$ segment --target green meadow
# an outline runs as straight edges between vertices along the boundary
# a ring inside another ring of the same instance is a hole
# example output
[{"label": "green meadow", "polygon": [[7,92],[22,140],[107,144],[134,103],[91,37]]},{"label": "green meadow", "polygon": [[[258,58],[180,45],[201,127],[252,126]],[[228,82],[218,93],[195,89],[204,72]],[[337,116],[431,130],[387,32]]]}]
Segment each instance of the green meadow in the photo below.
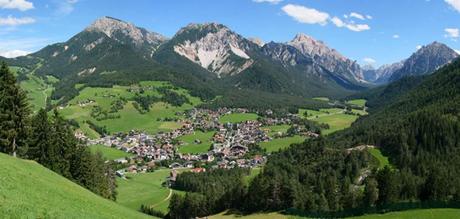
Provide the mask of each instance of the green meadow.
[{"label": "green meadow", "polygon": [[118,187],[117,188],[118,195],[117,196],[117,202],[122,205],[134,210],[139,210],[142,205],[152,206],[153,208],[166,214],[168,210],[170,194],[175,193],[181,193],[183,192],[171,190],[163,185],[169,175],[171,170],[167,169],[160,169],[151,173],[127,174],[127,179],[117,178]]},{"label": "green meadow", "polygon": [[[199,98],[191,96],[186,90],[174,87],[170,84],[166,82],[150,81],[146,81],[134,86],[113,86],[112,88],[92,87],[83,87],[78,96],[71,100],[67,106],[60,110],[66,119],[75,119],[80,125],[80,130],[86,134],[89,138],[98,138],[100,135],[90,128],[86,121],[90,121],[101,127],[105,127],[110,133],[119,132],[126,132],[132,130],[140,130],[152,134],[162,131],[170,131],[181,127],[182,123],[170,121],[163,121],[166,119],[180,119],[183,117],[176,114],[192,108],[196,105],[202,103]],[[148,112],[141,113],[135,108],[133,99],[137,93],[129,91],[134,90],[143,89],[142,96],[150,96],[161,97],[156,88],[164,87],[170,89],[176,93],[185,95],[189,100],[191,104],[185,104],[179,107],[171,106],[170,104],[159,102],[152,104]],[[113,105],[119,101],[124,105],[116,112],[108,113],[113,117],[96,120],[91,114],[94,107],[98,107],[101,111],[110,112]]]},{"label": "green meadow", "polygon": [[233,114],[228,114],[221,117],[219,120],[222,123],[238,123],[248,121],[256,120],[258,119],[258,115],[253,113],[231,113]]},{"label": "green meadow", "polygon": [[5,218],[107,218],[152,218],[111,201],[103,198],[89,191],[67,179],[38,164],[33,161],[18,159],[4,154],[0,154],[0,176],[0,214]]},{"label": "green meadow", "polygon": [[[46,102],[49,97],[50,97],[54,87],[41,78],[38,77],[32,74],[27,74],[28,80],[25,80],[20,83],[20,86],[25,90],[30,101],[31,102],[29,102],[31,106],[33,111],[38,111],[38,110],[46,107]],[[53,77],[53,80],[46,80],[49,81],[55,82],[54,78]]]},{"label": "green meadow", "polygon": [[289,125],[275,125],[273,126],[268,126],[262,127],[262,131],[263,130],[267,131],[269,136],[272,137],[279,133],[286,133],[287,131],[291,126]]},{"label": "green meadow", "polygon": [[[195,154],[204,153],[208,152],[212,144],[212,137],[214,136],[215,132],[206,132],[196,131],[196,132],[192,134],[179,137],[178,140],[184,141],[185,145],[181,146],[178,151],[181,153],[186,154],[186,153],[191,154]],[[195,140],[199,140],[200,142],[201,143],[196,143]]]},{"label": "green meadow", "polygon": [[276,152],[282,149],[284,149],[288,147],[292,144],[297,143],[302,143],[307,138],[300,136],[291,136],[293,137],[278,138],[271,140],[273,141],[265,142],[261,142],[260,145],[262,148],[266,149],[267,152]]},{"label": "green meadow", "polygon": [[89,147],[92,153],[95,153],[100,152],[105,159],[108,160],[114,160],[122,158],[129,157],[133,156],[133,154],[128,153],[118,149],[109,147],[102,145],[93,145]]},{"label": "green meadow", "polygon": [[376,148],[371,148],[367,150],[369,151],[369,152],[378,162],[378,168],[381,169],[385,167],[386,166],[390,165],[388,158],[381,153],[380,149]]},{"label": "green meadow", "polygon": [[365,99],[357,99],[353,100],[347,101],[348,104],[353,105],[360,107],[365,107],[366,101]]},{"label": "green meadow", "polygon": [[[323,135],[327,135],[333,133],[337,131],[342,130],[351,126],[351,124],[355,121],[361,116],[367,115],[367,112],[363,110],[352,109],[352,113],[356,115],[346,114],[344,109],[338,108],[332,108],[328,109],[313,110],[305,109],[299,109],[299,116],[303,117],[316,122],[328,124],[331,128],[322,130]],[[346,103],[358,106],[364,106],[366,102],[364,99],[358,99],[354,100],[351,100]]]}]

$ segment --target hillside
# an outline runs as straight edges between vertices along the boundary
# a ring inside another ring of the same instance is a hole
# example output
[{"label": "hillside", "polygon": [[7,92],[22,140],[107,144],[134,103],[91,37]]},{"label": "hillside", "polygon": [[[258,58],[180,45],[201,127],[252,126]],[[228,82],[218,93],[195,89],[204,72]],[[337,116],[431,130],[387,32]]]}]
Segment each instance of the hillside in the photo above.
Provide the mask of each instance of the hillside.
[{"label": "hillside", "polygon": [[0,215],[12,218],[150,218],[147,216],[100,197],[57,174],[32,161],[25,160],[14,158],[4,154],[0,154],[0,164],[2,167],[0,170],[1,179],[0,177]]}]

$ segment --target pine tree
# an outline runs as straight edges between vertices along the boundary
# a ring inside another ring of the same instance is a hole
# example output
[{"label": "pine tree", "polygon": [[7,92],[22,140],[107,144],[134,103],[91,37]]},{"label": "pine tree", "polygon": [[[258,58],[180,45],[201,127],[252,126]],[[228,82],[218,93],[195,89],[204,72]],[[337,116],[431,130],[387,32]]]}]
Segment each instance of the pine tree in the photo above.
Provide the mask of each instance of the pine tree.
[{"label": "pine tree", "polygon": [[49,156],[49,149],[52,136],[52,128],[47,113],[43,108],[37,114],[37,115],[33,117],[31,127],[31,131],[29,143],[30,147],[27,154],[29,158],[35,160],[41,164],[47,167],[51,166]]},{"label": "pine tree", "polygon": [[24,155],[27,150],[28,118],[30,111],[27,101],[26,93],[22,90],[16,82],[16,79],[4,61],[0,68],[0,148],[1,152],[12,154],[14,157],[19,152]]}]

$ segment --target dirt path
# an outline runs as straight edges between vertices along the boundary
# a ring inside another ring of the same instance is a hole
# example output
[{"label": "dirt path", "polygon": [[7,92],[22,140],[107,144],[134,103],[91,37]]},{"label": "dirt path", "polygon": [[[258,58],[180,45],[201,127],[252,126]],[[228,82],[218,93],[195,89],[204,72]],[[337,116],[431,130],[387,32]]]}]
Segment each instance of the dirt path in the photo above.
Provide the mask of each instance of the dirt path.
[{"label": "dirt path", "polygon": [[161,201],[151,206],[153,208],[154,208],[159,205],[169,200],[171,197],[173,193],[173,190],[171,189],[169,189],[169,193],[167,197]]}]

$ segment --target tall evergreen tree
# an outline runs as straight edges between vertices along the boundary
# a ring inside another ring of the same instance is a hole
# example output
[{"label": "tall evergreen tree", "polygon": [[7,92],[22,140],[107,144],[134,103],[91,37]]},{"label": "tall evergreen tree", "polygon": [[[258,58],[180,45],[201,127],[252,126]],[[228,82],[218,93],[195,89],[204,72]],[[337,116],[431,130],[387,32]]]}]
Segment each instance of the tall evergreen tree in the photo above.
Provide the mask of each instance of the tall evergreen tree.
[{"label": "tall evergreen tree", "polygon": [[31,127],[31,131],[29,143],[30,147],[27,154],[29,158],[35,160],[46,167],[50,166],[49,152],[49,148],[52,136],[52,126],[49,120],[47,113],[44,109],[41,109],[32,119]]},{"label": "tall evergreen tree", "polygon": [[27,141],[28,119],[30,112],[29,106],[28,106],[26,93],[22,90],[16,82],[16,78],[10,70],[5,62],[2,62],[0,69],[0,151],[6,153],[16,156],[17,152],[25,155],[27,148]]}]

